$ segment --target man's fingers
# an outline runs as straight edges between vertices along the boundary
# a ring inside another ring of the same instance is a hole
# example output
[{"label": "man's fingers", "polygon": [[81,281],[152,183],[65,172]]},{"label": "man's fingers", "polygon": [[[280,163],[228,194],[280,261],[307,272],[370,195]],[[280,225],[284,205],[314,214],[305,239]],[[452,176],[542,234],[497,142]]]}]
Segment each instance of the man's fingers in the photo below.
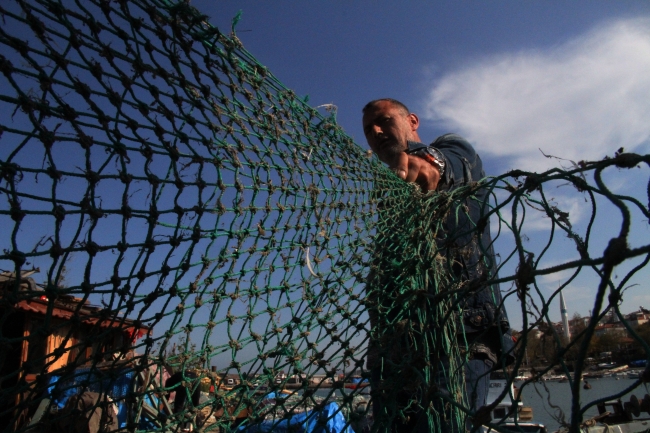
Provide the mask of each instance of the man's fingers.
[{"label": "man's fingers", "polygon": [[417,183],[421,187],[424,192],[435,190],[437,186],[440,177],[439,173],[429,162],[418,156],[403,153],[391,160],[390,168],[396,175],[405,181]]},{"label": "man's fingers", "polygon": [[390,166],[391,170],[399,177],[404,180],[408,181],[409,165],[409,158],[406,153],[402,153],[391,162]]},{"label": "man's fingers", "polygon": [[423,192],[431,191],[436,189],[440,178],[438,170],[429,162],[419,156],[409,155],[408,162],[408,170],[406,178],[404,180],[408,182],[412,182],[416,183],[421,187]]},{"label": "man's fingers", "polygon": [[416,156],[411,155],[407,155],[407,164],[408,168],[407,175],[405,179],[408,182],[416,182],[420,174],[421,168],[422,159]]}]

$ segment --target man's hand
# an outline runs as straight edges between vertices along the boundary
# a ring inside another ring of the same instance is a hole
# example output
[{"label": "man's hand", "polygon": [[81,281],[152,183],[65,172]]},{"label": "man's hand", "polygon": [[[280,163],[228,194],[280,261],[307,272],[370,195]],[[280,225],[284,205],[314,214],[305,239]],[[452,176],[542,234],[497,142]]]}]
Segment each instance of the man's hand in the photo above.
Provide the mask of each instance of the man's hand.
[{"label": "man's hand", "polygon": [[436,190],[440,179],[439,169],[423,158],[415,155],[410,155],[402,152],[400,155],[390,162],[389,166],[399,177],[408,182],[413,182],[419,185],[424,192]]}]

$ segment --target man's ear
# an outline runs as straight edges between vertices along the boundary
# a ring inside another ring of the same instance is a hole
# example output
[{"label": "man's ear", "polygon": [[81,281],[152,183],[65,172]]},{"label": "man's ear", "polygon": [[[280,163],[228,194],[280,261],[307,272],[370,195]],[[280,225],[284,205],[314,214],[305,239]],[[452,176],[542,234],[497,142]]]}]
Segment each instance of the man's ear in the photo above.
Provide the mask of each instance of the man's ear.
[{"label": "man's ear", "polygon": [[416,132],[419,126],[419,120],[418,116],[414,113],[410,113],[408,116],[409,120],[409,124],[411,125],[411,131]]}]

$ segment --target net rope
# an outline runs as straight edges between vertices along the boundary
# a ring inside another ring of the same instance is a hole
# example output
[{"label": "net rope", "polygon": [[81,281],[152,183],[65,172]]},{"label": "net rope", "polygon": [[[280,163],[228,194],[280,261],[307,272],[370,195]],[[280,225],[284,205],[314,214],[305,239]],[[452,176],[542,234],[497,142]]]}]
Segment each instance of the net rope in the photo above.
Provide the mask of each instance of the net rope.
[{"label": "net rope", "polygon": [[[179,431],[190,428],[205,431],[314,431],[325,424],[328,431],[390,431],[410,416],[411,404],[424,406],[429,431],[476,429],[485,424],[502,431],[504,422],[468,405],[464,365],[472,358],[461,324],[464,300],[478,289],[453,273],[457,255],[446,242],[492,229],[498,271],[480,285],[500,285],[510,318],[521,322],[510,364],[501,356],[495,366],[511,384],[523,368],[531,372],[521,391],[555,370],[569,377],[573,405],[559,416],[565,427],[577,432],[589,410],[603,401],[625,395],[650,379],[647,368],[624,392],[594,400],[583,397],[579,377],[587,370],[602,321],[615,317],[625,326],[634,359],[650,359],[647,334],[626,322],[621,303],[645,275],[650,249],[647,233],[650,156],[619,152],[604,160],[571,162],[541,174],[517,170],[466,185],[450,193],[422,194],[416,186],[405,184],[342,131],[335,121],[335,107],[313,107],[282,84],[244,48],[234,33],[224,34],[188,3],[159,0],[11,0],[0,4],[0,227],[0,333],[0,419],[6,431],[73,431],[81,416],[108,431]],[[552,302],[578,282],[588,289],[591,314],[568,342],[553,325]],[[444,223],[462,216],[479,191],[488,192],[481,218],[452,233]],[[382,364],[381,382],[368,393],[362,382],[374,379],[367,360],[375,349]],[[620,188],[620,179],[647,188]],[[499,398],[519,398],[506,386]],[[373,401],[382,400],[381,413],[373,409]],[[443,374],[448,392],[438,385]]]}]

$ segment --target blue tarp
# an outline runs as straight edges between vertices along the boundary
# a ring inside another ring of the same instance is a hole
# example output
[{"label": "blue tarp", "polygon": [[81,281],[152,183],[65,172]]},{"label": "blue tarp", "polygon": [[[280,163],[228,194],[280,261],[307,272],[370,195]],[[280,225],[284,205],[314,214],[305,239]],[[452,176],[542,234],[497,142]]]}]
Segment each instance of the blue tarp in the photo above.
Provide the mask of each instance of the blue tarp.
[{"label": "blue tarp", "polygon": [[357,377],[354,377],[350,378],[349,382],[353,384],[369,383],[369,380],[366,378]]},{"label": "blue tarp", "polygon": [[118,408],[118,420],[120,427],[126,427],[128,411],[125,403],[125,399],[132,389],[134,379],[136,372],[131,369],[120,370],[114,371],[118,374],[103,374],[96,369],[84,368],[86,369],[77,369],[71,377],[51,376],[48,388],[48,395],[56,406],[60,409],[63,409],[69,398],[76,394],[86,390],[109,395],[115,402]]},{"label": "blue tarp", "polygon": [[[288,419],[278,420],[269,420],[256,425],[239,427],[242,433],[260,433],[264,432],[293,433],[354,433],[353,429],[348,425],[346,427],[346,421],[337,404],[333,402],[329,402],[322,410],[316,411],[311,411],[295,414]],[[269,399],[275,398],[275,394],[271,393],[264,398]]]}]

